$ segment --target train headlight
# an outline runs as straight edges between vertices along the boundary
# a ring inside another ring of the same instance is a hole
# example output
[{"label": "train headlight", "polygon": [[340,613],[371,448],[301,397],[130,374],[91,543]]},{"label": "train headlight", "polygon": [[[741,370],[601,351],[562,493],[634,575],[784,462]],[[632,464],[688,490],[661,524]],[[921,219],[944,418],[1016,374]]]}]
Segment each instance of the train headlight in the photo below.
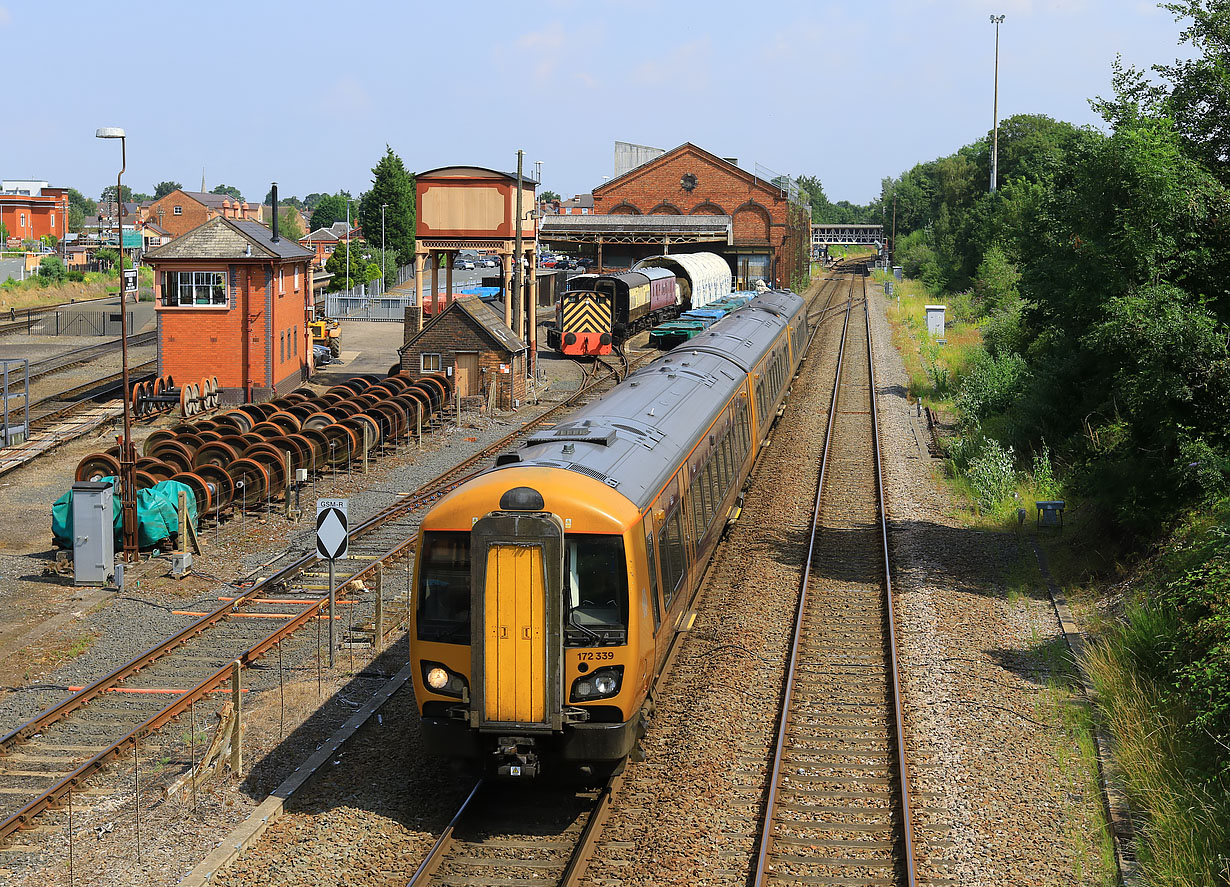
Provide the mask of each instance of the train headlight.
[{"label": "train headlight", "polygon": [[438,662],[425,661],[421,664],[424,683],[432,691],[440,694],[462,698],[468,685],[465,678]]},{"label": "train headlight", "polygon": [[589,674],[576,679],[573,683],[570,694],[570,702],[574,703],[609,698],[618,694],[621,686],[624,667],[620,665],[600,668]]}]

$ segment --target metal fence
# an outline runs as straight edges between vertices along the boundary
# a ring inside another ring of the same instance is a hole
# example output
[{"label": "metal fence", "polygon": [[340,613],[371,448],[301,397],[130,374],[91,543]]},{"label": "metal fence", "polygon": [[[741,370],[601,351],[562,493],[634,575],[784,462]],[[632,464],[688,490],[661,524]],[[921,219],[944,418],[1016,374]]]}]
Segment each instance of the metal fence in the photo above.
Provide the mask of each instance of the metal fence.
[{"label": "metal fence", "polygon": [[[68,307],[37,314],[26,312],[24,332],[28,335],[39,336],[73,336],[86,337],[93,336],[110,337],[119,336],[121,331],[121,317],[118,310],[83,310]],[[134,329],[133,311],[128,311],[129,329]],[[9,319],[22,321],[21,312],[14,312]]]},{"label": "metal fence", "polygon": [[404,321],[406,308],[415,305],[414,295],[386,295],[358,293],[353,291],[325,294],[325,314],[330,318],[346,320],[391,321],[400,322]]}]

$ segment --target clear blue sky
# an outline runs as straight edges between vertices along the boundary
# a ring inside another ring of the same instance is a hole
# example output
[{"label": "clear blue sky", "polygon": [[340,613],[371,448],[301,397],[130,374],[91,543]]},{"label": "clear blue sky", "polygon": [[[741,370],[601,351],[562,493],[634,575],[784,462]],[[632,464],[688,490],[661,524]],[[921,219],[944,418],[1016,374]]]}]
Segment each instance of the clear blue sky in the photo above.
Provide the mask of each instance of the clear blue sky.
[{"label": "clear blue sky", "polygon": [[[0,177],[44,179],[96,197],[118,170],[118,144],[93,139],[98,125],[124,126],[128,134],[128,185],[149,193],[160,180],[178,180],[190,189],[228,182],[258,201],[276,179],[283,194],[365,189],[387,141],[413,171],[461,162],[513,170],[518,147],[525,150],[528,171],[541,159],[545,186],[566,196],[589,190],[611,173],[615,139],[668,148],[689,141],[748,166],[757,162],[780,173],[818,175],[831,199],[864,203],[878,194],[880,179],[973,142],[992,126],[993,12],[1008,15],[1001,31],[999,116],[1037,112],[1080,124],[1097,123],[1087,99],[1108,92],[1114,57],[1142,66],[1183,56],[1172,14],[1139,0],[929,0],[750,2],[663,0],[540,0],[516,8],[508,3],[334,2],[63,2],[0,0],[0,53],[10,92],[0,158]],[[123,87],[117,86],[117,52],[122,54]]]}]

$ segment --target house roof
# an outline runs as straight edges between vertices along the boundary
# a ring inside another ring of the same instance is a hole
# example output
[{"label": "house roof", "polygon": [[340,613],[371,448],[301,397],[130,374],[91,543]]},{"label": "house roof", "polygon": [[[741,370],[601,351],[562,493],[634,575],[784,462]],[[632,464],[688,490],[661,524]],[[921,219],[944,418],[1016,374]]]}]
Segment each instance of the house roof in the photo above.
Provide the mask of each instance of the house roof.
[{"label": "house roof", "polygon": [[569,199],[560,201],[561,208],[566,207],[593,208],[594,204],[593,195],[588,193],[575,196]]},{"label": "house roof", "polygon": [[527,347],[503,321],[502,317],[478,297],[466,295],[457,297],[447,308],[437,314],[415,335],[398,350],[399,354],[411,349],[415,343],[444,319],[453,310],[461,311],[469,316],[494,344],[504,350],[515,354],[526,351]]},{"label": "house roof", "polygon": [[182,190],[180,192],[206,206],[217,208],[222,208],[224,201],[228,201],[233,204],[244,201],[236,201],[231,195],[223,194],[215,194],[207,192],[197,192]]},{"label": "house roof", "polygon": [[625,172],[619,176],[604,182],[593,189],[593,194],[604,194],[614,186],[645,174],[650,168],[660,165],[679,154],[690,151],[700,155],[716,165],[727,168],[731,175],[742,179],[748,183],[771,191],[780,190],[769,182],[744,169],[726,158],[720,157],[690,142],[686,142]]},{"label": "house roof", "polygon": [[146,260],[202,259],[307,259],[315,254],[293,240],[283,237],[276,242],[272,242],[272,231],[256,221],[230,219],[219,216],[209,220],[167,244],[146,253]]},{"label": "house roof", "polygon": [[666,233],[678,231],[721,234],[729,231],[732,217],[725,215],[680,215],[668,214],[646,215],[617,214],[577,215],[561,215],[548,215],[540,221],[540,234],[545,237],[553,233],[577,232],[582,233],[597,232],[628,233]]}]

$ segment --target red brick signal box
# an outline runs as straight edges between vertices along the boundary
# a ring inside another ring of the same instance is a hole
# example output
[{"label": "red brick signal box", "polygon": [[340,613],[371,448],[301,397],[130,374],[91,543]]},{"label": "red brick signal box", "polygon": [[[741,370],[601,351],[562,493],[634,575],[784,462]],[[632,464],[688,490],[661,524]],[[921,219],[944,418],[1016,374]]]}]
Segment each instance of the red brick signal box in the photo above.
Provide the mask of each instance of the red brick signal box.
[{"label": "red brick signal box", "polygon": [[216,217],[144,256],[155,272],[159,374],[190,382],[216,375],[226,403],[262,401],[287,393],[308,378],[313,368],[310,332],[307,325],[314,312],[310,264],[314,253],[254,221]]}]

